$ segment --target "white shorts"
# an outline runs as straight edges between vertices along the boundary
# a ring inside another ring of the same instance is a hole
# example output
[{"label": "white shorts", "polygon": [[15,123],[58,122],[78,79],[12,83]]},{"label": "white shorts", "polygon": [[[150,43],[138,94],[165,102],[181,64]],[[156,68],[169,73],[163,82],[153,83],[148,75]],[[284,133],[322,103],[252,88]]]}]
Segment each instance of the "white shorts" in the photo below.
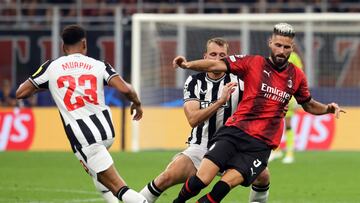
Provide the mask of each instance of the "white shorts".
[{"label": "white shorts", "polygon": [[101,142],[95,143],[85,147],[81,148],[81,150],[76,150],[75,154],[84,168],[86,172],[92,176],[97,179],[97,173],[104,171],[110,167],[113,163],[113,160],[108,150],[114,141],[114,139],[109,139],[111,140],[106,140]]},{"label": "white shorts", "polygon": [[178,154],[183,154],[188,157],[190,158],[194,165],[197,170],[199,169],[200,165],[201,162],[205,154],[208,150],[207,148],[196,144],[190,144],[188,148]]}]

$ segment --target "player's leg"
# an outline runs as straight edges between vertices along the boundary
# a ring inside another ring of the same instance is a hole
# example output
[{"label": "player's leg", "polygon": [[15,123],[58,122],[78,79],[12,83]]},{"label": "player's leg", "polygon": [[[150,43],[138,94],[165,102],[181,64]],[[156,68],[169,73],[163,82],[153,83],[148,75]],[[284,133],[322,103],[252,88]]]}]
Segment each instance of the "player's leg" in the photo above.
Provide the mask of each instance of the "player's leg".
[{"label": "player's leg", "polygon": [[229,193],[231,189],[242,183],[244,179],[241,173],[234,169],[228,169],[222,177],[221,180],[216,183],[210,192],[200,198],[197,202],[200,203],[206,203],[221,202],[222,199]]},{"label": "player's leg", "polygon": [[286,116],[285,120],[286,128],[286,153],[284,158],[282,161],[282,162],[287,164],[295,162],[294,161],[294,147],[295,137],[295,133],[292,128],[291,125],[291,118],[293,114]]},{"label": "player's leg", "polygon": [[240,139],[238,139],[237,145],[239,152],[233,155],[231,159],[227,160],[226,165],[227,170],[219,182],[216,183],[211,192],[205,195],[199,199],[199,203],[215,202],[219,202],[227,195],[231,188],[233,188],[240,184],[246,187],[250,186],[256,179],[265,169],[267,166],[267,161],[271,151],[266,144],[262,142],[244,134],[244,136]]},{"label": "player's leg", "polygon": [[252,184],[249,196],[249,202],[252,203],[266,203],[268,200],[269,195],[270,177],[270,173],[267,167],[265,170],[261,172],[261,173],[255,180]]},{"label": "player's leg", "polygon": [[184,184],[178,196],[173,202],[174,203],[183,203],[187,200],[195,196],[204,188],[209,184],[219,171],[219,167],[213,162],[210,160],[206,158],[204,158],[201,163],[198,171],[195,175],[188,178]]},{"label": "player's leg", "polygon": [[185,182],[188,177],[195,175],[197,170],[192,161],[189,157],[181,153],[174,158],[174,159],[160,175],[152,181],[145,186],[140,192],[148,201],[150,203],[152,203],[156,201],[163,191],[174,185]]},{"label": "player's leg", "polygon": [[[125,182],[118,173],[113,165],[113,161],[111,156],[107,150],[104,143],[96,143],[77,150],[75,154],[78,158],[86,171],[93,177],[97,179],[98,181],[112,192],[114,196],[126,203],[147,203],[146,199],[142,195],[127,187]],[[108,142],[111,143],[112,139]]]},{"label": "player's leg", "polygon": [[97,173],[97,177],[99,181],[100,182],[106,187],[120,200],[126,203],[147,203],[147,201],[142,195],[128,187],[125,182],[118,173],[113,164],[109,168],[104,171]]},{"label": "player's leg", "polygon": [[205,155],[195,176],[192,176],[186,180],[178,196],[174,201],[174,203],[182,203],[191,198],[195,196],[212,181],[219,171],[219,170],[224,168],[227,161],[232,158],[233,154],[237,153],[235,145],[228,141],[219,139],[211,146],[209,150]]},{"label": "player's leg", "polygon": [[98,191],[100,192],[102,196],[106,203],[117,203],[119,202],[118,198],[114,196],[112,192],[102,184],[95,179],[96,178],[92,177],[94,184],[97,190]]}]

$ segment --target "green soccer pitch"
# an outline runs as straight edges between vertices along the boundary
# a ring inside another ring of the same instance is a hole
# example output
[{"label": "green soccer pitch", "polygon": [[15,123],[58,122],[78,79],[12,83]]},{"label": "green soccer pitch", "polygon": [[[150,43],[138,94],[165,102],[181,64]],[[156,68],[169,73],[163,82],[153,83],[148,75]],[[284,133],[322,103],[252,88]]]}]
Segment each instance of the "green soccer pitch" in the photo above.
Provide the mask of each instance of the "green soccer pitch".
[{"label": "green soccer pitch", "polygon": [[[0,203],[9,203],[13,202],[22,203],[73,203],[86,202],[99,203],[103,201],[95,190],[91,179],[84,171],[74,155],[70,152],[0,152]],[[269,203],[351,203],[360,202],[359,187],[360,177],[358,173],[360,166],[360,152],[300,152],[296,153],[296,163],[289,165],[283,165],[279,159],[270,163],[271,179]],[[176,152],[172,151],[148,151],[136,153],[112,153],[114,160],[119,171],[130,187],[138,191],[163,170]],[[239,187],[233,189],[230,193],[222,202],[229,203],[247,202],[249,188]],[[180,189],[181,184],[164,192],[157,203],[171,203]],[[203,190],[199,196],[210,190],[210,186]],[[196,202],[194,198],[189,202]]]}]

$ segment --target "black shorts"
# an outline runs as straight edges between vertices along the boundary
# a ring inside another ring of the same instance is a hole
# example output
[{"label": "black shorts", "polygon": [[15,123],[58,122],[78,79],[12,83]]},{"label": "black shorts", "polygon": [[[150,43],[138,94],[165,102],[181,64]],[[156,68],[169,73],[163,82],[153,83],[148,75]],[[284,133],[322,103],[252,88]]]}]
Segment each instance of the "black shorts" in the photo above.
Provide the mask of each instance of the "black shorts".
[{"label": "black shorts", "polygon": [[223,126],[216,132],[215,137],[211,140],[212,144],[209,150],[204,157],[210,160],[216,164],[220,169],[220,171],[224,171],[227,169],[234,169],[241,173],[245,181],[240,185],[249,186],[257,177],[267,166],[268,159],[271,153],[271,149],[265,142],[255,138],[251,136],[239,129],[235,127],[231,127]]}]

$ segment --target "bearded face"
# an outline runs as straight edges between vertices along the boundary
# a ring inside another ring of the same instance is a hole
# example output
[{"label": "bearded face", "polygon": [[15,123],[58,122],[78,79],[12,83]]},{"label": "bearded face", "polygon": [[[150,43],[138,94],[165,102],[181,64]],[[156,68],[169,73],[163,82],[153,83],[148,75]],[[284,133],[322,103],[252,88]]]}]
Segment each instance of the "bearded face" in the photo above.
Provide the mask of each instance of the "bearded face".
[{"label": "bearded face", "polygon": [[269,47],[271,51],[270,56],[273,63],[279,67],[280,67],[284,66],[287,62],[293,49],[293,39],[289,37],[285,36],[277,35],[273,35],[270,40],[269,43]]},{"label": "bearded face", "polygon": [[272,61],[276,66],[281,67],[286,64],[290,56],[290,53],[287,57],[285,54],[277,54],[277,55],[273,52],[271,50],[271,54],[270,56],[272,60]]}]

